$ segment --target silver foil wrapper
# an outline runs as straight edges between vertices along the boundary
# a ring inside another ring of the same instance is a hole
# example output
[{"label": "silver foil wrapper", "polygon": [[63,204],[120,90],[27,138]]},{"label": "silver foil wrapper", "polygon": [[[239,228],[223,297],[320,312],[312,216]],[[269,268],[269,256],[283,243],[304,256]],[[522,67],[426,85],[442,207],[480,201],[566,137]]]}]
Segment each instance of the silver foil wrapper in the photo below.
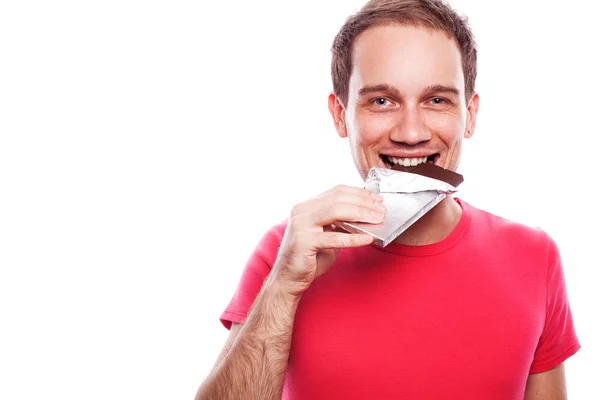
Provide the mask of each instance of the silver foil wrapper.
[{"label": "silver foil wrapper", "polygon": [[384,219],[380,224],[372,224],[360,222],[338,222],[336,225],[350,232],[357,233],[366,233],[371,235],[375,238],[374,243],[384,248],[448,195],[457,191],[455,187],[443,181],[411,173],[381,168],[372,168],[369,172],[365,185],[366,189],[379,194],[383,197],[383,203],[387,209]]}]

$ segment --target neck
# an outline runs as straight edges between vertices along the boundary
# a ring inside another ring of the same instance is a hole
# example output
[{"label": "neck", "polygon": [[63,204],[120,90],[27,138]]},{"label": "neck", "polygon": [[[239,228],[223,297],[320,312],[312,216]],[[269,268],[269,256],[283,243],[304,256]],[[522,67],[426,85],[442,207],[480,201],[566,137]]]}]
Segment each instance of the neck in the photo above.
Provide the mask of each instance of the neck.
[{"label": "neck", "polygon": [[450,196],[448,196],[412,225],[395,240],[393,243],[417,246],[430,244],[439,242],[446,238],[454,229],[457,225],[462,215],[462,207]]}]

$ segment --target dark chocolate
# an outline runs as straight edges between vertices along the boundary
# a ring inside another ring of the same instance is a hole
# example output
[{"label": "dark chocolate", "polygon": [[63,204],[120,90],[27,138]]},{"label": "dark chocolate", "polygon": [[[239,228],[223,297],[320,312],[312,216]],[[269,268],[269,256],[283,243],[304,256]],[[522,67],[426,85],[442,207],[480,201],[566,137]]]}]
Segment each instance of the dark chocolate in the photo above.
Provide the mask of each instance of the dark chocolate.
[{"label": "dark chocolate", "polygon": [[408,166],[408,167],[397,165],[392,166],[391,170],[401,171],[420,175],[443,181],[457,188],[464,180],[463,176],[453,171],[442,168],[432,163],[422,163],[416,166]]}]

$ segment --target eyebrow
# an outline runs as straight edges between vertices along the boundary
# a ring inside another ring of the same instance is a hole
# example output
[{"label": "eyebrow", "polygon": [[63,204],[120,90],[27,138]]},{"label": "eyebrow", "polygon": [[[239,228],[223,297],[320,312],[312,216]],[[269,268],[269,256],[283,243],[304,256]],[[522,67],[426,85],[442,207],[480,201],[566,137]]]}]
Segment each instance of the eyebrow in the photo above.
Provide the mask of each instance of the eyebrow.
[{"label": "eyebrow", "polygon": [[436,84],[437,85],[431,85],[427,87],[426,86],[425,93],[429,94],[436,93],[449,93],[458,96],[460,95],[460,90],[457,88],[453,86],[449,86]]},{"label": "eyebrow", "polygon": [[399,95],[401,93],[395,87],[390,85],[384,84],[379,84],[377,85],[367,86],[363,87],[359,90],[358,95],[359,97],[368,94],[376,92],[389,92],[395,95]]},{"label": "eyebrow", "polygon": [[[377,84],[379,85],[366,86],[360,89],[358,93],[358,97],[368,94],[376,92],[387,92],[392,94],[396,96],[400,96],[400,91],[393,86],[386,84]],[[424,91],[425,94],[442,93],[449,93],[453,94],[457,96],[460,95],[460,90],[453,86],[449,86],[445,85],[436,84],[427,86]]]}]

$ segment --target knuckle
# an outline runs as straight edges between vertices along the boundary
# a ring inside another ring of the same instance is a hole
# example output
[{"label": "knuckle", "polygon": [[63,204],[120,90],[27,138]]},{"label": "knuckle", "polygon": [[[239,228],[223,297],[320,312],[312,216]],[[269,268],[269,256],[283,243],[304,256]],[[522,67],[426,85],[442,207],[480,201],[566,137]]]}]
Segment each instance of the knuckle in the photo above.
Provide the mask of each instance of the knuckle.
[{"label": "knuckle", "polygon": [[337,184],[332,190],[333,193],[339,193],[344,191],[347,187],[346,185],[342,184]]},{"label": "knuckle", "polygon": [[295,204],[292,208],[290,214],[293,217],[299,215],[301,212],[301,208],[302,210],[303,203],[297,203],[299,204]]},{"label": "knuckle", "polygon": [[362,200],[361,205],[366,207],[369,208],[374,207],[375,203],[375,200],[369,197],[362,197]]}]

